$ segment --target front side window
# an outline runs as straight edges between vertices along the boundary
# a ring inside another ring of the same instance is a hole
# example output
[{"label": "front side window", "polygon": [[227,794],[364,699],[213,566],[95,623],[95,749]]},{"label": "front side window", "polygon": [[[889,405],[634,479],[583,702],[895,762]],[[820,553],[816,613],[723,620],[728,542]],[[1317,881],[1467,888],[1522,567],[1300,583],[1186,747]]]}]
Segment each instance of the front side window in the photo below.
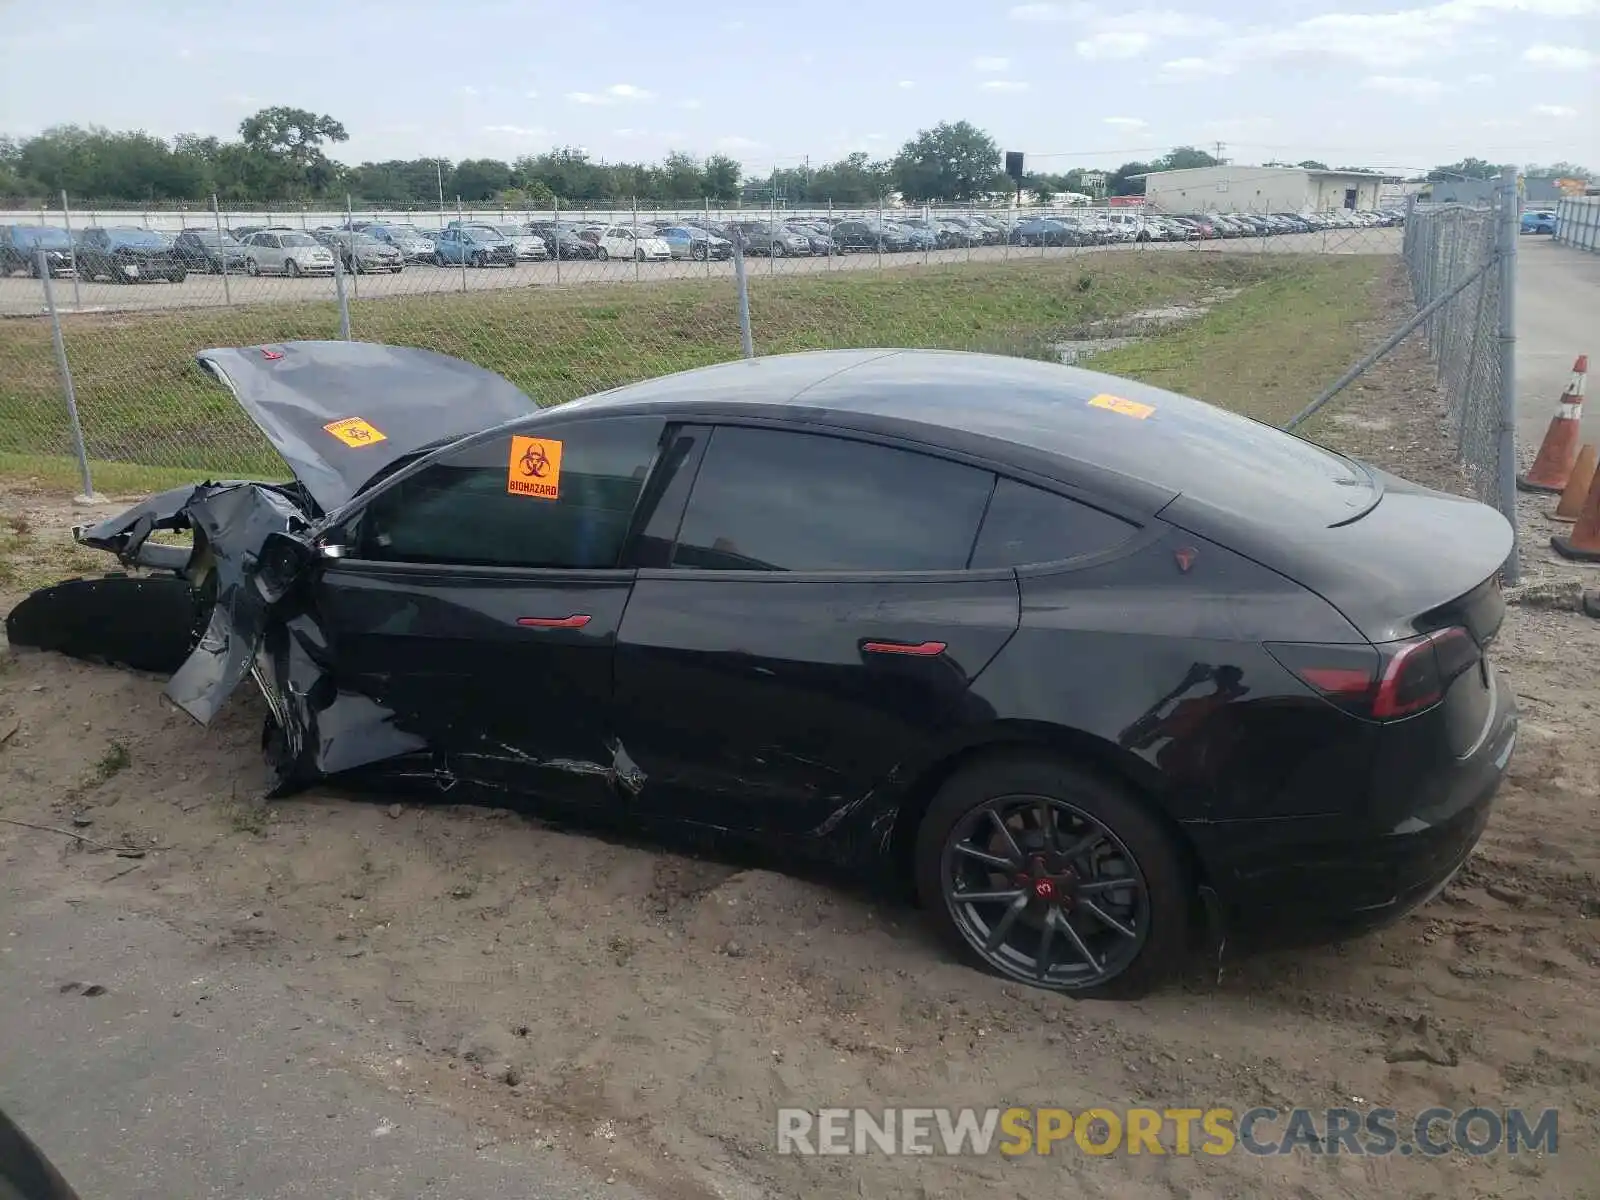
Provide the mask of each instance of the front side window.
[{"label": "front side window", "polygon": [[687,505],[672,559],[675,568],[724,570],[897,572],[964,570],[994,479],[989,473],[917,453],[847,439],[777,430],[724,426],[714,431]]},{"label": "front side window", "polygon": [[358,557],[378,561],[532,568],[605,569],[618,565],[636,502],[656,454],[664,423],[656,418],[628,417],[539,426],[528,435],[498,436],[449,454],[377,495],[357,519],[353,539]]}]

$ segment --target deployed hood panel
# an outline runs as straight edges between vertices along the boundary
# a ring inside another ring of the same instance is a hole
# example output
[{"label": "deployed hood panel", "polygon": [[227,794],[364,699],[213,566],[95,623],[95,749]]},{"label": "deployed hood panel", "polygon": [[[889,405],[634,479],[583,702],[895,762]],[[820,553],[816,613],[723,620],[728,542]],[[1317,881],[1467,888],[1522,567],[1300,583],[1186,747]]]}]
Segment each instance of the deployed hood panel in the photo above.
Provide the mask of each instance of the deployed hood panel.
[{"label": "deployed hood panel", "polygon": [[325,514],[340,508],[387,468],[424,447],[458,438],[537,411],[534,401],[500,375],[460,360],[422,349],[342,341],[300,341],[258,347],[209,349],[195,356],[200,365],[227,386]]}]

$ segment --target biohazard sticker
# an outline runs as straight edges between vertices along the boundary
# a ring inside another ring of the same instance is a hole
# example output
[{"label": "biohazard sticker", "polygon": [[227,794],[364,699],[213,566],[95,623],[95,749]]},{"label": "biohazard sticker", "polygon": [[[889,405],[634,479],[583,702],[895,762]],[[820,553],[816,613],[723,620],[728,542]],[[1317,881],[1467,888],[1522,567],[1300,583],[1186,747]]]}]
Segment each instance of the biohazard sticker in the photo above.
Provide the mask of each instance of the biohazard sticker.
[{"label": "biohazard sticker", "polygon": [[325,425],[324,430],[349,447],[359,448],[387,440],[386,435],[363,418],[353,417],[335,421]]},{"label": "biohazard sticker", "polygon": [[514,435],[511,440],[508,470],[507,489],[509,493],[540,498],[558,499],[562,454],[562,441]]},{"label": "biohazard sticker", "polygon": [[1146,419],[1156,411],[1156,407],[1109,394],[1098,394],[1087,402],[1089,406],[1104,409],[1137,419]]}]

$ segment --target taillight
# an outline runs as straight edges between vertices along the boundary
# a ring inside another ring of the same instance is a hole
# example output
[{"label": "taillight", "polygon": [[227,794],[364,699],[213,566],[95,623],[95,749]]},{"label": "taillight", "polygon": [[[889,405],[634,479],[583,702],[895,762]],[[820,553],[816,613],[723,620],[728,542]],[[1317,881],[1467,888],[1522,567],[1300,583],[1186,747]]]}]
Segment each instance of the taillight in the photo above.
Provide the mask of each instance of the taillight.
[{"label": "taillight", "polygon": [[1266,648],[1280,663],[1330,703],[1353,714],[1380,721],[1398,719],[1426,710],[1439,702],[1455,679],[1478,664],[1482,654],[1469,632],[1463,627],[1448,627],[1423,636],[1372,646],[1300,643],[1269,643]]}]

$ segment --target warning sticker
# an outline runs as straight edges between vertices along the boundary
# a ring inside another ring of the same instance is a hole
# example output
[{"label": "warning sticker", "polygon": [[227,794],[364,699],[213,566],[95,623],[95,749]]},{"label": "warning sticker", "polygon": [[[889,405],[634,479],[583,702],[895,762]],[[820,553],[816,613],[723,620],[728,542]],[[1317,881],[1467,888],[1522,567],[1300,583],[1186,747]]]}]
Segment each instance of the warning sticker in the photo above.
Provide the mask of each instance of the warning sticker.
[{"label": "warning sticker", "polygon": [[511,439],[509,459],[507,489],[510,493],[541,498],[558,499],[562,451],[562,441],[514,435]]},{"label": "warning sticker", "polygon": [[1090,406],[1104,409],[1137,419],[1146,419],[1156,411],[1156,407],[1109,394],[1098,394],[1086,402]]},{"label": "warning sticker", "polygon": [[346,445],[355,448],[363,447],[387,440],[385,435],[374,426],[362,418],[354,417],[335,421],[325,425],[324,430]]}]

